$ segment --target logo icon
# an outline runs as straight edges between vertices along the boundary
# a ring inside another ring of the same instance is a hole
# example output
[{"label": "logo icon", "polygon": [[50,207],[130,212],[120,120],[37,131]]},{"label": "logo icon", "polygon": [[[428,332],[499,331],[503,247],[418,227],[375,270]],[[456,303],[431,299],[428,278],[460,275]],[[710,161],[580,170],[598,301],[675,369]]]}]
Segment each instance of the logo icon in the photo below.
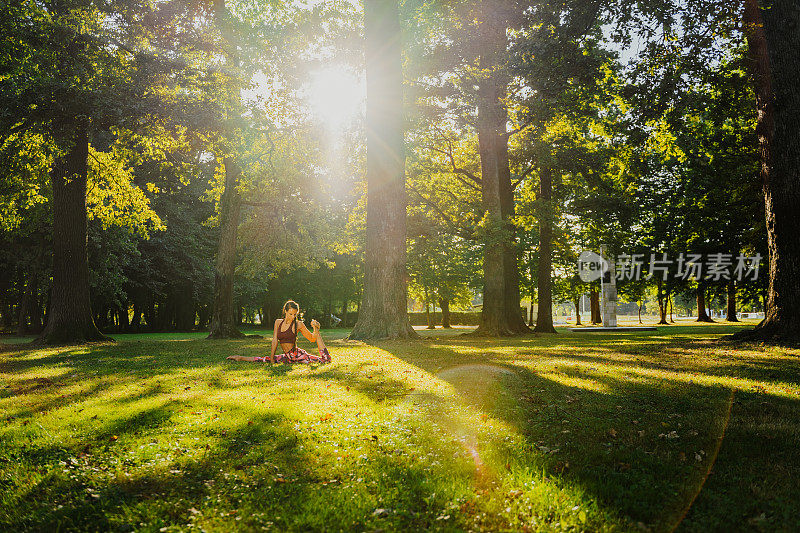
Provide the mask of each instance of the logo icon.
[{"label": "logo icon", "polygon": [[590,251],[583,251],[579,256],[577,263],[579,276],[582,281],[589,282],[599,279],[604,273],[608,271],[609,263],[598,254]]}]

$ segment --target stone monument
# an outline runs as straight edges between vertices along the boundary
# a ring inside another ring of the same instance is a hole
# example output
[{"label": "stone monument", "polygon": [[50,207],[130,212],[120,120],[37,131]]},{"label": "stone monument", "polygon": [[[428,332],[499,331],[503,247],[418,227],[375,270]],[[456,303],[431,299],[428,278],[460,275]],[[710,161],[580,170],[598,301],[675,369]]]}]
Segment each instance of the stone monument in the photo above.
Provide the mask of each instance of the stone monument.
[{"label": "stone monument", "polygon": [[600,253],[604,260],[607,267],[602,274],[601,281],[601,310],[603,327],[609,328],[612,327],[617,327],[617,292],[615,274],[615,264],[613,256],[607,255],[607,250],[605,246],[601,246]]}]

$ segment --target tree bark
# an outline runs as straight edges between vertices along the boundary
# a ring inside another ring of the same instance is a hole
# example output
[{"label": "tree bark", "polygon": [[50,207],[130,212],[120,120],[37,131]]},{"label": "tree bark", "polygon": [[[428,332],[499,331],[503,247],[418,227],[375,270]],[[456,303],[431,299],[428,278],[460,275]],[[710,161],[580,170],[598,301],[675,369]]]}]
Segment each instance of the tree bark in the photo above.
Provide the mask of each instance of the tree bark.
[{"label": "tree bark", "polygon": [[600,302],[599,291],[592,289],[590,292],[590,310],[591,318],[590,320],[592,324],[598,324],[602,322],[602,318],[600,310]]},{"label": "tree bark", "polygon": [[141,308],[139,303],[139,299],[138,295],[134,297],[133,306],[133,315],[130,324],[129,328],[131,331],[138,332],[141,327],[141,319],[142,313]]},{"label": "tree bark", "polygon": [[125,300],[117,311],[119,319],[119,332],[126,332],[130,330],[129,313],[128,315],[129,305],[129,301]]},{"label": "tree bark", "polygon": [[407,310],[406,235],[406,207],[402,77],[402,52],[398,5],[396,0],[364,0],[367,103],[366,115],[367,131],[367,225],[366,230],[364,291],[357,321],[349,336],[350,339],[418,338],[409,321]]},{"label": "tree bark", "polygon": [[474,334],[485,336],[512,336],[531,332],[520,313],[520,297],[515,232],[512,222],[514,207],[508,156],[507,110],[504,103],[507,90],[507,78],[500,67],[507,47],[506,22],[498,10],[489,8],[484,10],[485,19],[481,24],[484,47],[479,60],[481,68],[487,73],[478,83],[478,107],[477,126],[481,167],[482,206],[484,211],[484,279],[483,302],[480,323]]},{"label": "tree bark", "polygon": [[664,294],[662,282],[659,277],[657,292],[657,297],[659,308],[660,319],[658,324],[663,324],[667,325],[668,323],[666,319],[667,313],[667,309],[669,294]]},{"label": "tree bark", "polygon": [[23,296],[18,309],[17,336],[23,336],[28,335],[31,330],[28,323],[28,317],[31,316],[31,323],[34,323],[33,314],[33,304],[37,295],[38,289],[38,273],[35,268],[31,273],[27,286],[23,292]]},{"label": "tree bark", "polygon": [[43,320],[43,307],[45,302],[46,296],[45,294],[39,294],[37,290],[37,295],[34,301],[34,307],[31,316],[31,325],[32,329],[37,335],[41,333],[45,323]]},{"label": "tree bark", "polygon": [[56,157],[51,172],[51,180],[53,192],[53,259],[51,299],[47,324],[41,333],[32,343],[39,345],[53,345],[76,344],[94,341],[114,341],[99,331],[94,321],[90,304],[89,273],[87,250],[88,227],[86,201],[88,135],[85,127],[76,127],[71,136],[66,153]]},{"label": "tree bark", "polygon": [[573,302],[575,306],[576,312],[576,326],[583,325],[581,324],[580,307],[580,300],[582,296],[578,296]]},{"label": "tree bark", "polygon": [[[205,330],[208,326],[211,313],[210,311],[210,307],[208,304],[204,304],[198,307],[198,330]],[[268,319],[265,323],[269,326],[270,322]]]},{"label": "tree bark", "polygon": [[442,311],[442,328],[449,329],[453,328],[450,322],[450,303],[449,299],[439,299],[439,304]]},{"label": "tree bark", "polygon": [[697,297],[698,317],[697,322],[714,322],[711,318],[707,313],[706,306],[705,289],[702,283],[699,283],[696,291]]},{"label": "tree bark", "polygon": [[736,287],[735,280],[732,278],[728,280],[727,287],[727,304],[726,321],[731,322],[739,322],[737,315],[736,306]]},{"label": "tree bark", "polygon": [[175,325],[177,330],[182,331],[191,331],[195,329],[196,307],[193,292],[193,285],[191,280],[183,280],[177,287],[177,299],[175,307]]},{"label": "tree bark", "polygon": [[530,301],[529,313],[528,326],[535,327],[534,314],[534,301],[536,297],[535,291],[534,284],[536,277],[536,265],[534,259],[534,254],[530,254],[529,268],[531,280]]},{"label": "tree bark", "polygon": [[671,293],[669,293],[667,297],[667,302],[669,306],[669,322],[671,323],[675,323],[675,321],[673,317],[674,306],[673,305],[673,298]]},{"label": "tree bark", "polygon": [[756,130],[760,143],[761,177],[765,206],[769,264],[769,284],[765,318],[755,329],[736,335],[743,339],[766,339],[778,341],[796,341],[800,336],[800,256],[800,208],[800,156],[797,141],[800,136],[800,88],[797,83],[797,74],[800,70],[800,11],[795,0],[773,0],[767,9],[760,8],[758,0],[745,0],[743,18],[755,83],[756,103],[758,113]]},{"label": "tree bark", "polygon": [[220,234],[216,260],[213,311],[210,332],[207,339],[240,338],[246,336],[237,328],[237,310],[234,305],[234,278],[237,234],[238,230],[241,201],[236,187],[241,173],[241,169],[231,156],[226,156],[224,162],[226,175],[225,182],[225,189],[221,198],[220,215]]},{"label": "tree bark", "polygon": [[539,231],[540,239],[537,284],[538,303],[537,312],[537,322],[534,331],[544,333],[556,333],[553,323],[552,306],[552,256],[552,177],[551,170],[543,167],[540,171],[540,190],[539,199],[542,204],[542,210],[539,219]]},{"label": "tree bark", "polygon": [[145,306],[144,313],[145,321],[150,331],[157,331],[155,301],[154,294],[148,295],[148,300]]},{"label": "tree bark", "polygon": [[429,294],[426,288],[425,293],[425,311],[426,315],[427,329],[435,329],[434,318],[433,320],[432,314],[430,310],[431,303],[429,301]]}]

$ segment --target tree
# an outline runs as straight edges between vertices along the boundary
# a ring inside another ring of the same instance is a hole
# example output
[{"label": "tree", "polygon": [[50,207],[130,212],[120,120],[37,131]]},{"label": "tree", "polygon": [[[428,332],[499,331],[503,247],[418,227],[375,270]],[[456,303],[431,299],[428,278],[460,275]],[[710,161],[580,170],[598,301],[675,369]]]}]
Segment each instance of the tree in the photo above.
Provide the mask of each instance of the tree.
[{"label": "tree", "polygon": [[401,53],[401,32],[397,2],[393,0],[364,0],[364,15],[367,92],[367,225],[364,291],[358,319],[350,335],[350,339],[413,338],[417,336],[409,322],[407,311],[405,160],[403,142],[403,111]]},{"label": "tree", "polygon": [[800,15],[795,2],[788,0],[774,0],[762,3],[757,0],[745,0],[743,16],[754,78],[758,116],[757,131],[760,144],[761,176],[765,204],[769,257],[769,287],[765,319],[751,332],[743,332],[739,339],[771,339],[783,341],[800,339],[800,235],[800,211],[796,208],[800,200],[800,156],[796,148],[796,141],[800,135],[800,95],[796,75],[800,68],[800,33],[796,30],[800,22]]},{"label": "tree", "polygon": [[540,242],[537,281],[537,320],[534,331],[540,333],[555,333],[552,314],[552,237],[554,220],[554,212],[552,198],[552,172],[550,168],[544,167],[539,171],[540,187],[538,198],[540,202],[539,225]]},{"label": "tree", "polygon": [[[634,28],[649,41],[639,71],[649,82],[649,87],[657,87],[658,105],[650,106],[651,112],[660,113],[672,99],[677,88],[693,78],[686,73],[700,71],[719,60],[720,50],[729,47],[734,28],[742,28],[747,41],[749,62],[754,84],[760,157],[760,175],[764,200],[769,262],[769,284],[765,319],[753,330],[740,332],[734,336],[739,339],[794,341],[800,336],[800,287],[797,283],[800,262],[799,213],[796,207],[800,192],[800,160],[795,147],[800,121],[796,115],[800,100],[796,79],[800,54],[800,35],[796,30],[800,17],[793,0],[745,0],[741,3],[706,0],[702,2],[679,2],[619,0],[609,3],[618,20],[616,38],[630,43],[630,29]],[[677,58],[682,64],[680,71],[668,67]]]},{"label": "tree", "polygon": [[[181,41],[189,32],[173,31],[186,21],[177,19],[195,16],[191,9],[158,18],[150,5],[123,6],[114,4],[96,5],[92,2],[61,2],[46,5],[15,3],[3,19],[3,33],[15,37],[4,42],[0,55],[5,76],[0,90],[11,112],[2,114],[4,136],[36,132],[45,136],[55,149],[51,173],[53,229],[53,279],[47,325],[35,342],[41,344],[61,344],[109,339],[100,333],[93,318],[89,292],[89,269],[87,257],[87,183],[89,172],[88,158],[98,159],[91,145],[97,144],[115,128],[135,129],[157,117],[178,120],[197,111],[196,96],[186,83],[187,62],[166,60],[149,53],[148,46],[158,46],[162,39]],[[155,84],[166,90],[182,84],[183,92],[163,98],[148,89]],[[157,32],[146,26],[157,17],[161,26]],[[214,116],[207,107],[201,111]]]}]

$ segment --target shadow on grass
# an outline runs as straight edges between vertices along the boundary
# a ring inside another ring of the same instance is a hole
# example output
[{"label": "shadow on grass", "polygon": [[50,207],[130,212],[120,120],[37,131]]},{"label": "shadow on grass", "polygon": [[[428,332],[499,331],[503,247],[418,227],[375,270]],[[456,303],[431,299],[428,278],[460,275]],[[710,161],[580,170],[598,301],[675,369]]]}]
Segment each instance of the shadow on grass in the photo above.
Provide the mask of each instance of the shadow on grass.
[{"label": "shadow on grass", "polygon": [[[513,428],[522,440],[504,445],[486,436],[480,420],[462,419],[457,404],[430,392],[410,391],[409,384],[362,361],[346,367],[325,366],[303,375],[288,374],[289,367],[223,361],[230,350],[248,355],[264,346],[248,340],[209,346],[201,343],[142,344],[131,352],[131,345],[98,347],[89,353],[69,350],[30,361],[16,357],[4,363],[4,372],[24,372],[40,365],[70,365],[77,377],[63,373],[50,379],[54,394],[82,379],[97,379],[125,386],[141,380],[186,374],[216,390],[239,387],[226,374],[227,364],[242,370],[250,385],[266,384],[266,377],[283,375],[282,382],[305,380],[335,381],[377,404],[396,400],[424,410],[428,421],[452,435],[454,446],[469,445],[497,482],[516,482],[534,472],[538,481],[585,492],[608,516],[643,522],[657,530],[668,530],[679,520],[704,480],[719,436],[726,431],[713,471],[680,527],[685,530],[734,529],[791,530],[800,507],[794,480],[799,473],[797,400],[769,394],[737,391],[726,428],[728,389],[636,371],[699,372],[682,365],[669,350],[694,350],[705,343],[680,335],[677,344],[664,335],[601,339],[566,335],[554,337],[483,341],[474,339],[430,339],[415,343],[375,343],[376,347],[448,384],[462,402]],[[321,530],[337,525],[347,529],[433,527],[446,502],[432,495],[439,489],[423,466],[410,467],[387,452],[374,455],[375,489],[342,488],[338,483],[324,485],[324,472],[316,458],[302,449],[305,436],[280,415],[258,415],[227,433],[208,432],[208,448],[202,457],[176,456],[160,470],[149,469],[127,478],[118,474],[87,491],[87,477],[49,474],[16,502],[21,508],[0,523],[10,529],[121,529],[139,519],[156,528],[172,524],[184,527],[207,497],[223,508],[242,510],[242,521],[229,523],[248,530],[266,527]],[[114,457],[113,435],[120,439],[160,432],[170,425],[174,409],[166,404],[145,409],[98,429],[95,448],[108,448],[103,457]],[[755,379],[792,381],[799,374],[796,362],[771,365],[767,359],[734,355],[705,371],[720,378],[733,371]],[[390,494],[398,513],[378,520],[361,504],[348,504],[343,498],[358,497],[374,505],[376,494]],[[175,391],[174,384],[154,384],[114,400],[122,406]],[[35,470],[53,459],[76,451],[54,446],[42,447],[21,458]],[[61,402],[82,401],[106,392],[99,380],[81,396],[48,398],[47,410]],[[610,363],[630,370],[630,375],[610,375],[604,367]],[[485,529],[519,528],[514,522],[482,523]],[[533,362],[546,359],[546,368],[533,369],[513,361]],[[40,382],[24,382],[30,393],[39,392]],[[34,503],[65,504],[61,510]],[[183,398],[182,402],[202,402],[202,398]],[[607,355],[636,356],[636,361]]]},{"label": "shadow on grass", "polygon": [[[708,385],[650,375],[636,375],[637,369],[665,369],[677,372],[698,372],[694,369],[658,361],[650,346],[652,360],[613,362],[632,370],[633,376],[612,376],[602,368],[610,361],[597,356],[563,355],[562,362],[546,372],[534,372],[524,366],[511,364],[507,355],[496,359],[491,349],[514,342],[492,342],[482,356],[466,355],[432,341],[427,350],[396,343],[375,343],[377,347],[450,383],[463,401],[513,426],[524,438],[524,446],[505,450],[510,466],[527,472],[545,468],[546,476],[559,478],[563,484],[582,487],[608,512],[665,531],[678,525],[681,530],[736,529],[792,530],[800,513],[800,495],[793,480],[800,472],[800,406],[796,399],[738,390],[734,404],[730,406],[731,389],[723,385]],[[800,370],[794,360],[777,366],[743,357],[707,372],[720,378],[735,370],[750,379],[795,381]],[[722,432],[726,433],[708,481],[704,484]],[[570,360],[596,362],[596,367],[570,368]],[[490,390],[499,375],[503,386],[497,393]],[[597,383],[596,390],[569,383]],[[467,346],[481,341],[472,339],[466,344],[460,340],[449,344]],[[489,366],[504,370],[492,376],[486,374]],[[438,421],[446,427],[447,412],[441,412]],[[690,349],[697,344],[693,338],[685,344]],[[396,383],[392,389],[400,391],[403,384]]]}]

